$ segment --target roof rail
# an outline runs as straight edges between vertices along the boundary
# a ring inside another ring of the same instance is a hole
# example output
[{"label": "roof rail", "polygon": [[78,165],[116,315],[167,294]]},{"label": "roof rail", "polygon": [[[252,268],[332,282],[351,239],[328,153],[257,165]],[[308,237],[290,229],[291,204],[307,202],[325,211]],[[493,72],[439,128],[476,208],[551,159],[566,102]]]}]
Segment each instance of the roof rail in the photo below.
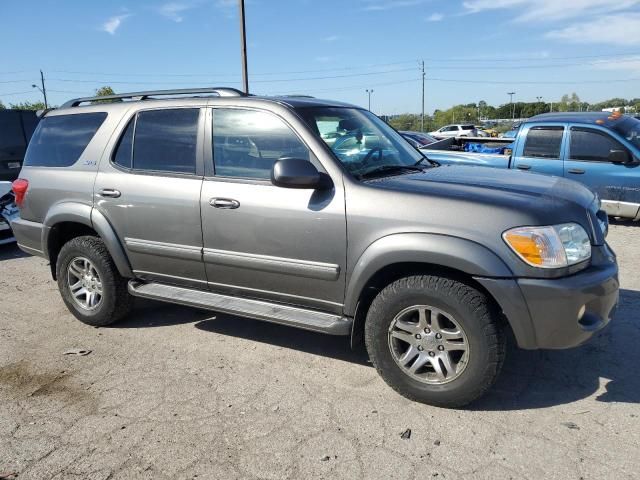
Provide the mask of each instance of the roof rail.
[{"label": "roof rail", "polygon": [[150,97],[155,96],[185,95],[192,94],[215,93],[222,97],[231,97],[246,96],[245,93],[234,88],[225,87],[219,88],[207,88],[194,88],[182,89],[160,90],[135,92],[103,96],[85,97],[73,99],[66,102],[59,108],[64,108],[77,107],[84,103],[101,101],[118,100],[136,98],[140,100],[144,100]]}]

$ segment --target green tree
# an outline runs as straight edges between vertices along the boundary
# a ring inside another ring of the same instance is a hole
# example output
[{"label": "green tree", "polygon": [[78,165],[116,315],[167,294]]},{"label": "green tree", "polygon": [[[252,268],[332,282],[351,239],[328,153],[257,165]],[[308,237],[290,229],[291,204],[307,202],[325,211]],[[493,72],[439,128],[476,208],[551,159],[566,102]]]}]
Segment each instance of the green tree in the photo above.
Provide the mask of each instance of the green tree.
[{"label": "green tree", "polygon": [[[33,110],[33,111],[46,109],[44,103],[40,101],[36,102],[30,102],[22,102],[14,104],[10,104],[10,109],[27,110]],[[49,106],[53,109],[54,107]]]},{"label": "green tree", "polygon": [[2,110],[6,108],[3,103],[4,102],[0,101],[0,110]]},{"label": "green tree", "polygon": [[[105,86],[98,88],[95,92],[95,96],[98,97],[102,97],[106,96],[115,95],[115,91],[109,86]],[[91,103],[93,104],[106,103],[117,102],[122,101],[119,99],[115,99],[117,100],[98,100]]]}]

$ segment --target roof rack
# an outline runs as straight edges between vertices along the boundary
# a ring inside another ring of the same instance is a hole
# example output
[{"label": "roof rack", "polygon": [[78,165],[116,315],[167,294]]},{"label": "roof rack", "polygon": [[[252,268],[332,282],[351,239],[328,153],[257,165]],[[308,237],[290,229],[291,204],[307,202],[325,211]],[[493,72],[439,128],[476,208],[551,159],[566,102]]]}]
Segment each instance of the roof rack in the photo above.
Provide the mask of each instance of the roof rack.
[{"label": "roof rack", "polygon": [[135,92],[103,96],[86,97],[73,99],[66,102],[59,108],[64,108],[77,107],[84,103],[100,101],[119,100],[136,98],[140,100],[144,100],[150,97],[161,96],[182,95],[211,93],[215,93],[222,97],[231,97],[246,96],[245,93],[234,88],[224,87],[220,88],[194,88],[182,89],[160,90]]}]

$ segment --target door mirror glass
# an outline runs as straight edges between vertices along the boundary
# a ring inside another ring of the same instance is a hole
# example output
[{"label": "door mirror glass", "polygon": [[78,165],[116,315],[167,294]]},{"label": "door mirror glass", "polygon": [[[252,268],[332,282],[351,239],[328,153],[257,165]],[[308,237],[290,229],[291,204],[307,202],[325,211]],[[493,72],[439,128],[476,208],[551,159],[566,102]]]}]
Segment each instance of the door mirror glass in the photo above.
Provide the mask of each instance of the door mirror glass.
[{"label": "door mirror glass", "polygon": [[610,150],[608,159],[613,163],[623,164],[627,164],[632,162],[632,158],[628,151],[624,150]]},{"label": "door mirror glass", "polygon": [[331,183],[329,178],[326,174],[319,172],[313,164],[307,160],[292,158],[282,158],[274,162],[271,173],[271,180],[274,185],[285,188],[310,189],[314,189],[327,188]]}]

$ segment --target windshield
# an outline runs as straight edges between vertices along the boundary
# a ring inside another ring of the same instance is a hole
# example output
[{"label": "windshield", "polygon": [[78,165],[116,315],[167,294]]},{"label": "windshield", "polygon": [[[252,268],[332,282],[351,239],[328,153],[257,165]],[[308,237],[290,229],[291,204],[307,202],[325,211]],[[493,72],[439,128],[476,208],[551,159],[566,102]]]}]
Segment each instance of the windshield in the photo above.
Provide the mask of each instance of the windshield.
[{"label": "windshield", "polygon": [[622,121],[614,123],[613,128],[616,131],[637,148],[640,148],[640,120],[630,117],[626,117]]},{"label": "windshield", "polygon": [[374,172],[379,173],[391,173],[404,170],[417,169],[416,165],[422,161],[428,164],[424,156],[414,149],[402,136],[373,114],[364,110],[353,108],[329,107],[315,107],[313,108],[302,108],[298,111],[310,126],[332,150],[336,157],[345,167],[352,174],[358,178],[363,178]]}]

